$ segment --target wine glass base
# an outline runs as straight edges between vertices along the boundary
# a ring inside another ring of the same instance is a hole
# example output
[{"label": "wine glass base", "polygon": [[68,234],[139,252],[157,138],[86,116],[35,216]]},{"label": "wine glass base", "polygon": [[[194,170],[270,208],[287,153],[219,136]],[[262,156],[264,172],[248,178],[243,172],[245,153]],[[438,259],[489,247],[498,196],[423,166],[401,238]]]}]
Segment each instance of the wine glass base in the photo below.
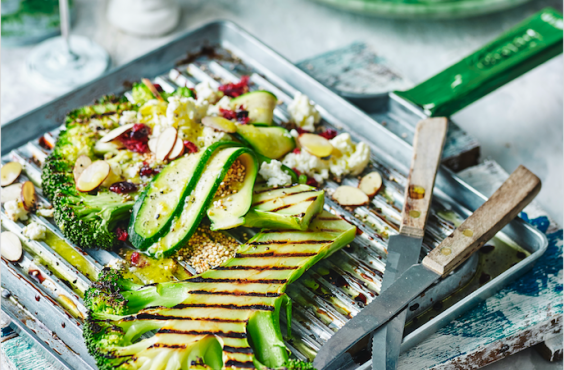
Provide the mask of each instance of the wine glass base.
[{"label": "wine glass base", "polygon": [[85,37],[72,35],[69,40],[74,56],[68,53],[65,41],[62,37],[56,37],[45,41],[32,50],[26,61],[26,69],[30,82],[38,89],[47,92],[60,94],[71,90],[90,81],[104,73],[110,65],[110,58],[108,54],[102,47]]}]

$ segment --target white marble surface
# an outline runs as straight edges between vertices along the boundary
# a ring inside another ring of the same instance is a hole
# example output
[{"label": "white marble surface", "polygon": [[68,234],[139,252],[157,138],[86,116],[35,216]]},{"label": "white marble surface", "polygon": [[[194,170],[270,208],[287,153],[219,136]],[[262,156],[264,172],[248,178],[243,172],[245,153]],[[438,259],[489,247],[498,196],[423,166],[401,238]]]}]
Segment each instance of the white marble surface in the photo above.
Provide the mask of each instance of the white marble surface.
[{"label": "white marble surface", "polygon": [[[370,43],[410,80],[418,83],[433,75],[481,46],[528,16],[546,6],[552,6],[562,11],[562,0],[538,0],[512,10],[492,15],[464,20],[446,21],[411,21],[379,19],[350,14],[304,0],[181,0],[183,12],[180,24],[172,34],[157,38],[143,38],[127,35],[109,25],[105,18],[106,0],[75,0],[79,13],[72,32],[93,38],[110,52],[114,66],[122,64],[166,42],[182,31],[216,19],[229,19],[239,24],[292,61],[297,61],[355,41],[364,41]],[[494,159],[510,172],[523,163],[541,177],[544,186],[537,200],[559,224],[563,224],[563,59],[560,55],[455,115],[454,120],[482,144],[482,156]],[[56,96],[33,91],[23,74],[23,62],[31,47],[14,49],[2,49],[1,78],[2,123],[51,100]],[[552,369],[551,365],[537,364],[538,358],[528,352],[491,366],[492,369]],[[554,369],[563,367],[560,362]]]}]

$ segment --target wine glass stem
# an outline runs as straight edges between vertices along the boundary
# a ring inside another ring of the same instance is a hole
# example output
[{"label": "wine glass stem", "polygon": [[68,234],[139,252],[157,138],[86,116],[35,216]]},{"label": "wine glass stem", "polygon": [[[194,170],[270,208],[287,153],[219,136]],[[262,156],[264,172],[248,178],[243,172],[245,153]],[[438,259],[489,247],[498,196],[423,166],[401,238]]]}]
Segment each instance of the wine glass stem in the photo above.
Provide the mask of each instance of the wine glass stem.
[{"label": "wine glass stem", "polygon": [[71,60],[75,60],[79,58],[72,50],[70,44],[70,18],[69,5],[68,0],[59,0],[60,14],[60,19],[61,33],[66,45],[68,55]]}]

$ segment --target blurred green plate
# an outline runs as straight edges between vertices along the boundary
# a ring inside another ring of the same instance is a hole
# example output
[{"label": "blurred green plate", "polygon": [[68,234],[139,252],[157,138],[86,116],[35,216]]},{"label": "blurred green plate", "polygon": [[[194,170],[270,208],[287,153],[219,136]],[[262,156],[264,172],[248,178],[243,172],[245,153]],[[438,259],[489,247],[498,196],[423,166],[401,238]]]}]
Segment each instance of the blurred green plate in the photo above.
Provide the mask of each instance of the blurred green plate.
[{"label": "blurred green plate", "polygon": [[366,15],[380,16],[391,18],[414,18],[437,19],[448,19],[470,17],[508,9],[530,1],[531,0],[313,0],[318,2],[349,11]]}]

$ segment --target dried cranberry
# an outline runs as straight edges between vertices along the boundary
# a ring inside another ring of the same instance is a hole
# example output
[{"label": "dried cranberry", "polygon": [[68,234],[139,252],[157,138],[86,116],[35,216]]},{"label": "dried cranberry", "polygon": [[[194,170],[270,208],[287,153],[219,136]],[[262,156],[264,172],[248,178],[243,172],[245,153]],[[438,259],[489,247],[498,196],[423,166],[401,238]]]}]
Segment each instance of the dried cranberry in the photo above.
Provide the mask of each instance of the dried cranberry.
[{"label": "dried cranberry", "polygon": [[141,141],[147,140],[148,142],[148,137],[151,133],[151,131],[150,127],[146,125],[141,123],[136,123],[138,124],[134,124],[133,128],[129,132],[129,137],[130,139],[139,140],[143,140]]},{"label": "dried cranberry", "polygon": [[294,154],[299,154],[301,153],[301,149],[299,148],[295,148],[293,151]]},{"label": "dried cranberry", "polygon": [[123,193],[129,193],[137,191],[137,186],[134,184],[130,182],[124,181],[120,181],[122,182],[117,182],[111,185],[109,188],[110,191],[120,194]]},{"label": "dried cranberry", "polygon": [[296,168],[292,168],[292,170],[297,174],[295,175],[299,176],[301,175],[301,171],[297,170]]},{"label": "dried cranberry", "polygon": [[236,112],[236,120],[242,124],[248,124],[248,123],[250,119],[248,115],[249,112],[241,109]]},{"label": "dried cranberry", "polygon": [[140,176],[150,176],[155,174],[158,173],[156,170],[145,164],[141,167],[141,168],[139,172]]},{"label": "dried cranberry", "polygon": [[160,84],[154,83],[153,84],[153,85],[158,92],[162,92],[163,90],[163,89]]},{"label": "dried cranberry", "polygon": [[140,153],[145,153],[149,151],[148,144],[148,137],[151,133],[151,128],[144,124],[139,123],[135,124],[131,130],[119,136],[118,138],[124,145],[128,150]]},{"label": "dried cranberry", "polygon": [[218,90],[223,92],[226,96],[235,97],[239,96],[248,91],[249,76],[242,76],[241,80],[236,83],[230,83],[223,85],[219,86]]},{"label": "dried cranberry", "polygon": [[335,130],[331,129],[327,129],[327,130],[319,134],[319,136],[321,136],[328,140],[330,140],[336,137],[337,136],[337,132]]},{"label": "dried cranberry", "polygon": [[198,148],[195,144],[190,141],[186,141],[188,140],[184,141],[183,140],[183,144],[186,150],[190,153],[197,153],[199,149]]},{"label": "dried cranberry", "polygon": [[237,117],[237,113],[234,111],[227,109],[222,108],[220,107],[219,109],[220,113],[223,117],[224,118],[231,120],[235,120]]},{"label": "dried cranberry", "polygon": [[117,236],[118,240],[122,241],[126,241],[128,237],[128,232],[124,229],[120,227],[118,227],[115,232]]},{"label": "dried cranberry", "polygon": [[301,127],[297,127],[296,130],[297,131],[299,135],[306,133],[311,133],[310,131],[302,129]]},{"label": "dried cranberry", "polygon": [[139,263],[140,258],[140,254],[138,252],[134,252],[131,254],[130,261],[133,266],[137,266]]},{"label": "dried cranberry", "polygon": [[315,187],[318,187],[318,184],[316,180],[308,176],[308,178],[306,182],[306,186],[307,185]]}]

